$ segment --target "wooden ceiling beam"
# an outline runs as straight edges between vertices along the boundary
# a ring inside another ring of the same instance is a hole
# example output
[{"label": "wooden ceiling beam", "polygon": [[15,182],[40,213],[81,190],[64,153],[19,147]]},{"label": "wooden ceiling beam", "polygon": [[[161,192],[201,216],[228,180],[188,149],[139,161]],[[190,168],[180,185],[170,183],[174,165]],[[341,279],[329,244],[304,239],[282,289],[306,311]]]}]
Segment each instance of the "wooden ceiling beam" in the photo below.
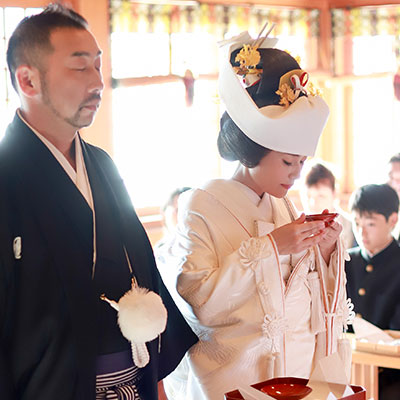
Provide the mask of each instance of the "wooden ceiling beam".
[{"label": "wooden ceiling beam", "polygon": [[[400,5],[400,0],[394,0],[390,1],[384,0],[205,0],[201,0],[200,3],[215,4],[238,5],[258,5],[286,7],[301,8],[306,8],[325,9],[327,5],[329,8],[338,8],[351,7],[372,6],[395,5]],[[42,7],[48,4],[50,0],[0,0],[0,7]],[[159,2],[165,3],[168,1],[162,0],[144,0],[143,2],[155,3]],[[63,3],[75,5],[76,0],[70,0],[65,2]],[[182,0],[183,4],[186,0]]]},{"label": "wooden ceiling beam", "polygon": [[[37,8],[46,7],[49,3],[53,2],[49,0],[0,0],[0,7],[12,7],[33,8]],[[58,0],[58,2],[67,5],[65,6],[70,6],[74,7],[78,0]]]},{"label": "wooden ceiling beam", "polygon": [[399,5],[400,5],[400,0],[396,1],[374,0],[328,0],[329,9],[330,8],[341,8],[354,7],[375,6]]},{"label": "wooden ceiling beam", "polygon": [[[212,4],[235,5],[248,6],[255,5],[259,5],[269,7],[278,7],[301,8],[317,8],[319,9],[324,7],[328,0],[199,0],[195,2],[198,3]],[[172,3],[171,1],[165,0],[131,0],[137,3],[166,4]],[[184,4],[190,2],[192,4],[193,0],[188,1],[186,0],[173,0],[174,4],[178,4],[180,3]]]},{"label": "wooden ceiling beam", "polygon": [[18,0],[0,0],[0,7],[15,7],[32,8],[36,8],[45,7],[49,2],[49,0],[22,0],[24,1]]}]

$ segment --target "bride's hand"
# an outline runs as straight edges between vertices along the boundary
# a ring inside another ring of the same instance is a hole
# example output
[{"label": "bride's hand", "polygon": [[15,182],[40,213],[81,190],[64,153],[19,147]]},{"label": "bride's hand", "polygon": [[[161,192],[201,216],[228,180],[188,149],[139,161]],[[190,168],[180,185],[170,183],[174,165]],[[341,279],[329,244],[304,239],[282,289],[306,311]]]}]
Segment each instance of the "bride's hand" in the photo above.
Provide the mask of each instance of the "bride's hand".
[{"label": "bride's hand", "polygon": [[271,234],[274,239],[280,255],[284,255],[301,252],[315,245],[319,244],[323,237],[325,229],[325,223],[322,221],[313,221],[305,223],[305,215],[303,212],[298,219],[288,224],[282,226],[271,232]]},{"label": "bride's hand", "polygon": [[[337,221],[333,220],[324,230],[321,235],[321,240],[319,243],[321,254],[324,259],[326,263],[328,263],[332,252],[333,252],[336,247],[336,243],[338,239],[343,228],[341,224]],[[328,213],[328,210],[324,210],[323,213]]]}]

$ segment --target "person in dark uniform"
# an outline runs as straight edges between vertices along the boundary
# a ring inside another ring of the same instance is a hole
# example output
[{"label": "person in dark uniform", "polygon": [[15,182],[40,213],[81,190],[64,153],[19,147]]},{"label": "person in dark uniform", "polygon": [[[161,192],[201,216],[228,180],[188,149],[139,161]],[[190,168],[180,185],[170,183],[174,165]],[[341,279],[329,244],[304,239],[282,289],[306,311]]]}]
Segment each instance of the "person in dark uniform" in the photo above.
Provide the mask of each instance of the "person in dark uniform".
[{"label": "person in dark uniform", "polygon": [[[398,243],[391,234],[398,220],[399,199],[395,190],[387,184],[378,185],[370,184],[361,187],[354,192],[350,204],[353,217],[353,228],[359,247],[352,248],[349,252],[351,259],[346,262],[347,288],[347,294],[354,304],[354,311],[364,319],[382,329],[400,330],[400,248]],[[400,387],[400,370],[382,369],[379,375],[379,400],[386,400],[399,399]]]}]

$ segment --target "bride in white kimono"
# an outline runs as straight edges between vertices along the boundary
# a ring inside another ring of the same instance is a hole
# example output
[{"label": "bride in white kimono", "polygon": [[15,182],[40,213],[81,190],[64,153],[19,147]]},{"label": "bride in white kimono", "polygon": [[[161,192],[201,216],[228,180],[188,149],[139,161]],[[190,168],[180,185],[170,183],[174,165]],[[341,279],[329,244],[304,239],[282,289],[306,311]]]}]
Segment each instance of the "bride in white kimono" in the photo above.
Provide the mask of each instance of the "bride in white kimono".
[{"label": "bride in white kimono", "polygon": [[179,198],[178,234],[157,253],[157,263],[164,281],[181,311],[199,338],[199,342],[191,348],[180,365],[164,382],[169,399],[202,400],[222,400],[225,393],[242,385],[251,384],[278,376],[309,377],[316,360],[338,351],[348,369],[350,360],[348,343],[341,336],[349,314],[345,291],[344,254],[339,237],[342,228],[336,221],[327,226],[321,221],[305,222],[304,214],[298,215],[286,194],[299,175],[307,156],[313,155],[329,112],[327,105],[320,96],[312,96],[305,87],[308,76],[288,53],[271,48],[271,38],[258,47],[246,33],[222,44],[223,57],[220,72],[220,94],[227,110],[222,117],[218,145],[221,156],[228,160],[239,160],[239,165],[232,179],[210,181],[202,187],[187,192]]}]

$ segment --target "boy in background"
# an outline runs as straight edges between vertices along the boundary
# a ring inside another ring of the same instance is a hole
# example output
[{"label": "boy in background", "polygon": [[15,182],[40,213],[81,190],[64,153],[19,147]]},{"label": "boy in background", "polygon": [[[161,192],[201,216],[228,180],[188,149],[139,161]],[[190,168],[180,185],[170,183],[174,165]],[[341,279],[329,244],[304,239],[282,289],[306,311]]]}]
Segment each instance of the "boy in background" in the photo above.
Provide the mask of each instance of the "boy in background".
[{"label": "boy in background", "polygon": [[[347,294],[354,304],[354,311],[364,319],[382,329],[400,330],[400,246],[391,234],[398,220],[399,199],[395,190],[387,184],[370,184],[361,187],[353,193],[350,204],[353,220],[353,228],[359,247],[352,248],[349,252],[351,259],[346,261],[347,289]],[[400,391],[400,370],[383,369],[379,375],[379,400],[387,400],[398,399]]]}]

